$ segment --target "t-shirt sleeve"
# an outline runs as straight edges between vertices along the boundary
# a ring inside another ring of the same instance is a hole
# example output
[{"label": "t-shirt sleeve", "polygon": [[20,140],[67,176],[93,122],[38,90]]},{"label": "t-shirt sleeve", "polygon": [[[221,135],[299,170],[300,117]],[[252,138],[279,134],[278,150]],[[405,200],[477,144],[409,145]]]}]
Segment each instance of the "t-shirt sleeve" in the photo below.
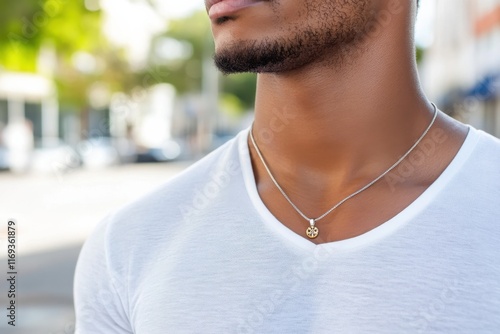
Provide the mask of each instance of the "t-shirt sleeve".
[{"label": "t-shirt sleeve", "polygon": [[122,282],[116,278],[120,277],[112,267],[111,258],[109,250],[108,233],[110,219],[109,217],[101,222],[91,234],[84,244],[79,256],[75,272],[74,287],[74,298],[76,318],[76,334],[90,334],[133,333],[131,328],[125,301],[125,290]]}]

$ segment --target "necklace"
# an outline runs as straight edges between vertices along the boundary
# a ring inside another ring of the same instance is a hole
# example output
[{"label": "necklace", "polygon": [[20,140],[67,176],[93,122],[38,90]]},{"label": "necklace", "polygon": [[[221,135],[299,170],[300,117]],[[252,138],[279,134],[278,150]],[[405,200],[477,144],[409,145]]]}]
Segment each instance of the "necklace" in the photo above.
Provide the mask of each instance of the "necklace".
[{"label": "necklace", "polygon": [[427,134],[435,122],[438,114],[438,110],[435,104],[433,102],[434,111],[434,115],[431,122],[421,136],[407,152],[389,168],[372,181],[363,187],[346,197],[336,204],[326,212],[317,218],[311,218],[305,215],[290,199],[278,183],[268,167],[256,142],[253,135],[253,123],[250,132],[250,138],[255,149],[259,157],[269,176],[275,185],[284,197],[294,209],[302,217],[310,223],[306,230],[306,236],[314,240],[319,234],[319,229],[315,224],[348,200],[367,189],[386,175],[401,163],[420,143]]}]

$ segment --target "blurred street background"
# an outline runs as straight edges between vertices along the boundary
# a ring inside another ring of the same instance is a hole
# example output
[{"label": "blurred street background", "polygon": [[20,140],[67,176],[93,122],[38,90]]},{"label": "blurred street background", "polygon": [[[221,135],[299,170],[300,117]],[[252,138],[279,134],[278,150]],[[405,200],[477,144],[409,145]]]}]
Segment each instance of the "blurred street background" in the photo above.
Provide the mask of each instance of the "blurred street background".
[{"label": "blurred street background", "polygon": [[[250,74],[221,76],[212,64],[213,42],[202,0],[164,1],[156,0],[21,0],[14,2],[0,1],[0,264],[3,273],[7,273],[7,221],[14,218],[18,226],[18,304],[17,325],[14,331],[1,313],[0,333],[73,333],[72,283],[75,264],[82,243],[98,222],[108,213],[160,185],[195,161],[221,145],[252,122],[256,77]],[[421,0],[416,36],[419,71],[428,97],[442,110],[456,118],[500,137],[500,0]],[[0,284],[0,307],[5,311],[7,283],[3,277]]]}]

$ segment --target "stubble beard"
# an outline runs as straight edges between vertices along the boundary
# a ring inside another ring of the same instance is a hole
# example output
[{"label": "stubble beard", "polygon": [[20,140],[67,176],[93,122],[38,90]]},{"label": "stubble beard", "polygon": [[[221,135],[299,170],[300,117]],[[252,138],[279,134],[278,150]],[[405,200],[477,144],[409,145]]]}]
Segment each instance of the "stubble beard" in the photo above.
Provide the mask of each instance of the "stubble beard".
[{"label": "stubble beard", "polygon": [[330,67],[339,67],[355,57],[357,52],[360,52],[362,43],[366,36],[366,28],[375,16],[370,10],[369,0],[356,0],[342,1],[343,5],[339,4],[339,0],[324,1],[324,2],[315,6],[310,5],[307,11],[308,23],[312,20],[316,22],[314,27],[309,24],[298,26],[283,28],[280,37],[272,39],[267,37],[256,40],[235,40],[217,49],[214,58],[215,65],[222,73],[227,74],[248,72],[255,73],[275,73],[291,71],[313,63],[320,63]]}]

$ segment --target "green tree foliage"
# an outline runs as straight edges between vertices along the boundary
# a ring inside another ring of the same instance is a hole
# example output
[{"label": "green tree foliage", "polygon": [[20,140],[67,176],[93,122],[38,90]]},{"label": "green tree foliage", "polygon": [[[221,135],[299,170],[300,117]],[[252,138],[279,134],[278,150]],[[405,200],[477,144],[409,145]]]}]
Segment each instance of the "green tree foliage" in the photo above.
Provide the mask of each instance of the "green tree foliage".
[{"label": "green tree foliage", "polygon": [[[0,66],[7,70],[25,72],[36,72],[38,57],[42,48],[49,46],[55,53],[55,66],[52,70],[54,79],[58,87],[59,98],[62,105],[72,109],[87,110],[89,87],[96,82],[101,82],[112,91],[125,90],[131,86],[130,73],[124,54],[119,50],[114,49],[102,35],[102,27],[101,14],[99,10],[90,11],[85,6],[85,2],[81,0],[24,0],[20,1],[0,1]],[[84,53],[91,57],[96,66],[88,71],[83,71],[74,64],[74,57],[79,53]]]},{"label": "green tree foliage", "polygon": [[[170,21],[166,32],[155,37],[153,42],[149,61],[150,65],[147,70],[149,75],[153,76],[159,80],[163,80],[174,85],[180,93],[196,91],[200,91],[202,87],[202,75],[203,69],[202,64],[204,57],[214,48],[209,38],[210,30],[209,23],[205,13],[201,12],[197,12],[189,17]],[[183,48],[177,51],[189,52],[186,56],[177,58],[172,54],[175,50],[168,50],[168,40],[172,49],[172,41],[178,41],[177,47]]]},{"label": "green tree foliage", "polygon": [[[35,33],[24,27],[29,21],[40,9],[36,1],[18,1],[14,2],[2,1],[0,5],[0,65],[11,70],[30,71],[35,71],[36,67],[36,58],[41,41],[40,34]],[[23,31],[26,30],[26,35]]]},{"label": "green tree foliage", "polygon": [[[209,21],[205,12],[196,12],[185,18],[170,21],[166,31],[154,37],[147,66],[143,69],[132,72],[123,51],[111,46],[102,33],[101,11],[88,11],[83,0],[22,0],[22,1],[0,1],[0,69],[25,72],[37,72],[37,60],[41,50],[47,45],[54,51],[56,58],[53,78],[58,85],[59,98],[63,108],[87,110],[89,88],[97,82],[106,86],[110,92],[117,91],[129,92],[137,86],[145,88],[155,84],[165,82],[173,84],[179,93],[201,92],[203,83],[203,63],[209,61],[213,54],[213,44]],[[242,109],[252,108],[255,91],[255,75],[244,74],[221,77],[221,96],[234,95],[240,100]],[[96,67],[89,71],[83,71],[75,65],[75,55],[84,53],[93,57]]]},{"label": "green tree foliage", "polygon": [[242,106],[245,110],[249,110],[253,108],[255,100],[256,88],[256,74],[247,73],[245,74],[240,74],[227,76],[223,78],[222,83],[222,90],[226,93],[231,94],[239,98]]},{"label": "green tree foliage", "polygon": [[416,57],[417,63],[420,63],[422,60],[425,53],[425,49],[424,49],[421,47],[417,47],[416,50]]},{"label": "green tree foliage", "polygon": [[[210,23],[204,10],[194,13],[188,17],[171,21],[166,32],[156,37],[152,49],[150,61],[150,66],[143,75],[148,75],[155,78],[159,81],[164,81],[170,83],[175,86],[180,93],[191,92],[197,92],[202,91],[203,62],[210,61],[214,51],[213,39],[211,34]],[[252,74],[240,74],[236,75],[224,76],[220,78],[221,96],[232,95],[238,98],[242,109],[248,109],[253,108],[255,92],[256,76]],[[155,47],[157,47],[166,39],[172,39],[177,41],[182,45],[188,45],[190,49],[190,57],[183,59],[161,59],[155,52]]]},{"label": "green tree foliage", "polygon": [[83,1],[58,0],[24,0],[22,1],[4,1],[0,3],[0,50],[0,64],[9,70],[34,72],[36,68],[36,58],[41,47],[45,44],[50,44],[56,49],[58,56],[69,59],[76,50],[92,52],[102,44],[100,30],[101,24],[99,12],[88,11],[84,6]]}]

